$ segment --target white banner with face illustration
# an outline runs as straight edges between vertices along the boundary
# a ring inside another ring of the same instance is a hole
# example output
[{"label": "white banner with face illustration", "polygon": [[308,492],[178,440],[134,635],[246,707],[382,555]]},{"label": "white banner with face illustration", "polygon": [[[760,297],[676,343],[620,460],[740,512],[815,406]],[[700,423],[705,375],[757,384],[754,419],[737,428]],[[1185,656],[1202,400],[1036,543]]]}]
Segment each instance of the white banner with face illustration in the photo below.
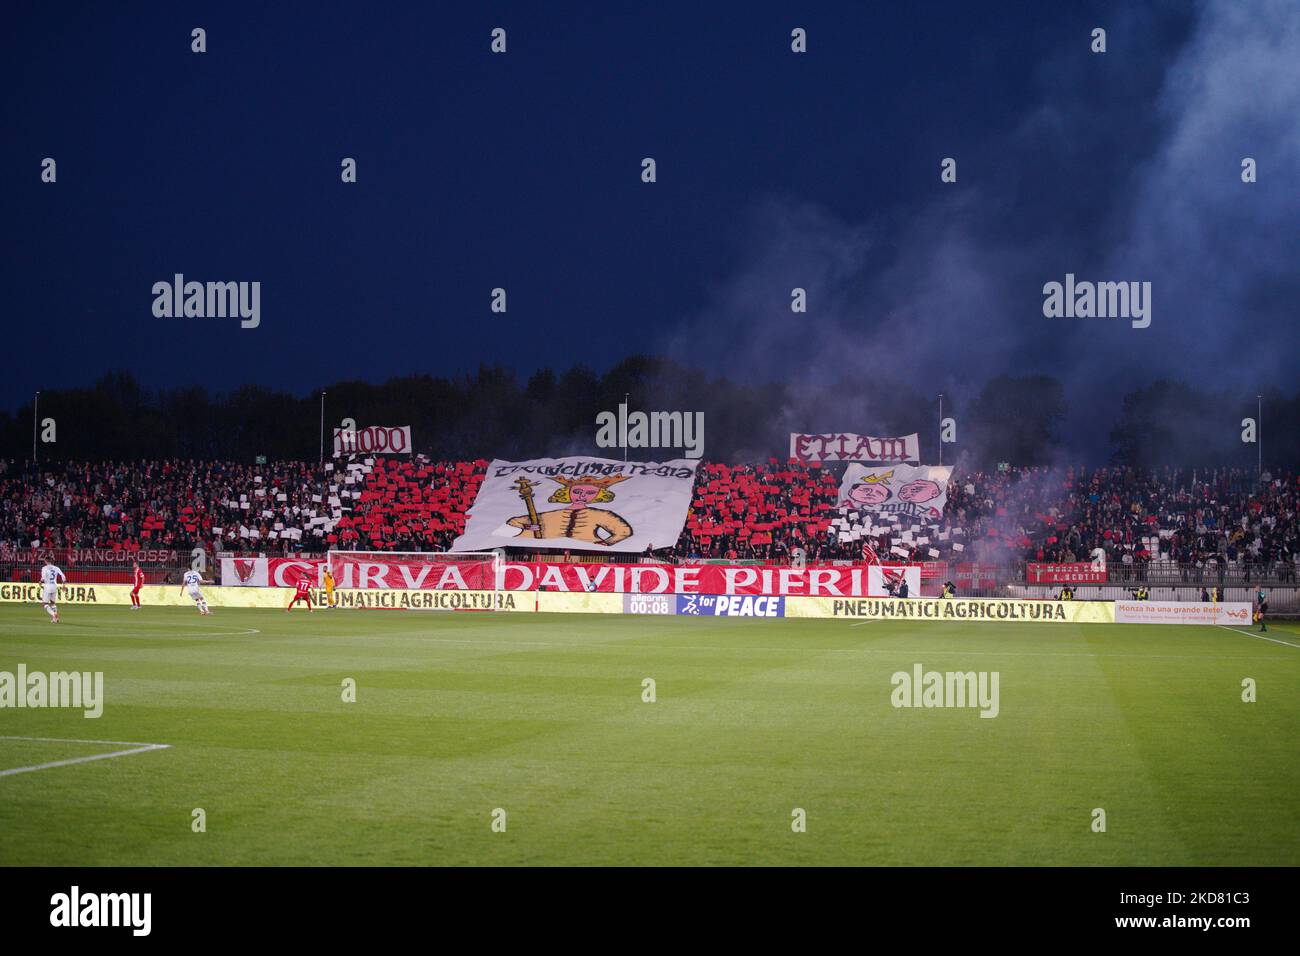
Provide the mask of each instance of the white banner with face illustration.
[{"label": "white banner with face illustration", "polygon": [[947,500],[948,483],[952,472],[951,466],[913,466],[902,464],[879,466],[849,465],[846,470],[839,491],[839,510],[845,514],[856,513],[883,516],[907,527],[912,523],[923,525],[935,524],[940,520]]},{"label": "white banner with face illustration", "polygon": [[674,546],[684,525],[693,493],[697,460],[679,459],[661,463],[627,462],[581,456],[515,462],[492,460],[469,513],[465,531],[455,542],[451,551],[483,551],[503,547],[641,552],[653,547]]}]

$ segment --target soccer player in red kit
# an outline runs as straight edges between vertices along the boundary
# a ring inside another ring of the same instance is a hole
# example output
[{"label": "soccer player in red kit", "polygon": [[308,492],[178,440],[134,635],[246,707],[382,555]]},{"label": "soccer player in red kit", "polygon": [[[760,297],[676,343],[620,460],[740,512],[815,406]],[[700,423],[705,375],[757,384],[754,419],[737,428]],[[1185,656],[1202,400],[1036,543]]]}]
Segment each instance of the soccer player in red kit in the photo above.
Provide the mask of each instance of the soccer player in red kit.
[{"label": "soccer player in red kit", "polygon": [[144,575],[140,566],[137,562],[133,564],[133,587],[130,593],[131,603],[132,609],[140,609],[139,593],[144,583]]},{"label": "soccer player in red kit", "polygon": [[300,600],[305,601],[310,612],[314,612],[312,605],[310,594],[310,581],[306,575],[301,575],[296,584],[296,591],[295,595],[286,609],[286,613]]}]

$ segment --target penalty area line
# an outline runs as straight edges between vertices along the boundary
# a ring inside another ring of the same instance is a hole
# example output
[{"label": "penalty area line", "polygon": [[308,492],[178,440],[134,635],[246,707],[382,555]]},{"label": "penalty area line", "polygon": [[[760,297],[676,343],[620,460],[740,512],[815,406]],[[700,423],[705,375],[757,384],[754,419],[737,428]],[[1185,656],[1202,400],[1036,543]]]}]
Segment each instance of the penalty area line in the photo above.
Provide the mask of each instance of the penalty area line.
[{"label": "penalty area line", "polygon": [[[124,634],[131,636],[157,636],[156,631],[166,631],[172,628],[181,627],[196,628],[214,626],[205,622],[184,622],[140,621],[138,625],[131,626],[112,624],[100,627],[92,625],[78,625],[80,626],[93,627],[96,634],[106,632]],[[249,636],[262,634],[261,630],[254,628],[242,628],[235,630],[213,631],[203,631],[194,636],[200,637],[221,636]]]},{"label": "penalty area line", "polygon": [[164,749],[169,749],[170,745],[163,744],[119,741],[17,736],[0,736],[0,740],[10,740],[36,742],[51,742],[85,744],[101,744],[129,747],[127,749],[72,758],[35,765],[0,770],[1,777],[77,764]]},{"label": "penalty area line", "polygon": [[1263,636],[1264,635],[1248,631],[1244,631],[1232,626],[1224,625],[1215,625],[1221,628],[1226,629],[1241,635],[1259,639],[1286,646],[1300,649],[1300,644],[1296,644]]}]

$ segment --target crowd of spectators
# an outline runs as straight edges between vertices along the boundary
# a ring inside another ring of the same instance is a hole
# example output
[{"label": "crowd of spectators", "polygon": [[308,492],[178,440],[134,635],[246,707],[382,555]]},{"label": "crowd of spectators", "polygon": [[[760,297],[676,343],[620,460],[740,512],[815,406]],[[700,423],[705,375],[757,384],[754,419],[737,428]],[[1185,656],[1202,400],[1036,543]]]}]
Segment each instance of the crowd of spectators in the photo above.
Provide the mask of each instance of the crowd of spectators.
[{"label": "crowd of spectators", "polygon": [[[1228,568],[1263,569],[1293,580],[1300,547],[1300,486],[1295,475],[1260,477],[1240,470],[1139,472],[1129,468],[1071,469],[1010,468],[991,472],[954,472],[942,520],[923,537],[889,531],[847,540],[836,522],[842,467],[770,459],[764,463],[733,465],[701,463],[683,533],[678,540],[654,548],[656,558],[791,561],[861,560],[865,545],[886,560],[998,563],[1087,562],[1103,551],[1108,563],[1140,576],[1153,561],[1180,566],[1188,576]],[[0,461],[0,545],[10,548],[164,549],[278,553],[328,550],[446,551],[461,533],[488,462],[435,461],[415,456],[331,462],[277,462],[261,465],[198,461],[54,462],[36,466]]]},{"label": "crowd of spectators", "polygon": [[1300,552],[1300,487],[1295,476],[1270,477],[1265,482],[1247,471],[1224,469],[1205,471],[1170,470],[1140,473],[1130,469],[1065,472],[1054,521],[1033,552],[1033,559],[1051,562],[1086,560],[1098,548],[1105,553],[1108,564],[1131,569],[1138,580],[1153,561],[1177,565],[1188,580],[1214,575],[1229,567],[1275,570],[1285,579],[1294,580],[1297,556]]},{"label": "crowd of spectators", "polygon": [[0,460],[0,544],[10,548],[96,548],[127,551],[156,549],[175,550],[263,547],[300,547],[299,541],[270,536],[277,521],[284,527],[301,527],[304,515],[317,512],[328,485],[327,475],[315,463],[279,462],[267,465],[171,460],[120,462],[54,462],[22,467]]}]

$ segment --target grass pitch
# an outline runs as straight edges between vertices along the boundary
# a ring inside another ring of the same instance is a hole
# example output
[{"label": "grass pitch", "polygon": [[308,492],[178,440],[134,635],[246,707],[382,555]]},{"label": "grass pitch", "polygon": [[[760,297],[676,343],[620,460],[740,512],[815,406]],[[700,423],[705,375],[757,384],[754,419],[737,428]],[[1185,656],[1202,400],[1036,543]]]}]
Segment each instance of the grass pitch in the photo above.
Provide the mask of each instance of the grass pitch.
[{"label": "grass pitch", "polygon": [[[188,610],[64,607],[60,625],[30,605],[0,607],[0,671],[103,671],[105,704],[99,720],[72,710],[0,709],[0,772],[129,748],[84,740],[166,744],[158,749],[0,776],[0,865],[401,864],[1300,865],[1300,632],[1284,624],[1269,628],[1270,641],[1216,627],[1025,625],[464,613],[220,611],[207,618]],[[984,720],[972,709],[895,709],[890,677],[918,663],[927,670],[1000,672],[1000,714]],[[1257,682],[1257,703],[1241,701],[1246,677]],[[342,701],[343,679],[356,680],[356,703]],[[793,809],[806,811],[806,833],[792,832]],[[1092,832],[1094,807],[1106,812],[1106,833]],[[206,813],[206,833],[191,830],[195,807]],[[656,702],[641,700],[646,677],[656,681]],[[505,810],[505,833],[491,828],[497,808]]]}]

